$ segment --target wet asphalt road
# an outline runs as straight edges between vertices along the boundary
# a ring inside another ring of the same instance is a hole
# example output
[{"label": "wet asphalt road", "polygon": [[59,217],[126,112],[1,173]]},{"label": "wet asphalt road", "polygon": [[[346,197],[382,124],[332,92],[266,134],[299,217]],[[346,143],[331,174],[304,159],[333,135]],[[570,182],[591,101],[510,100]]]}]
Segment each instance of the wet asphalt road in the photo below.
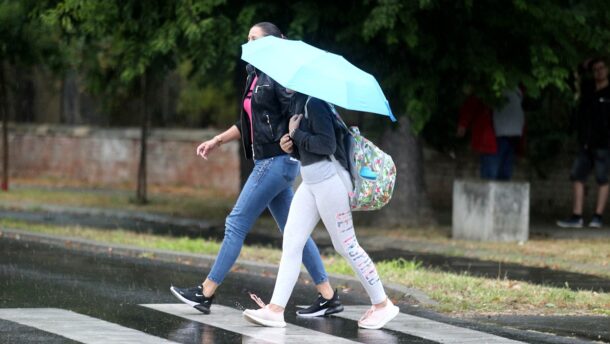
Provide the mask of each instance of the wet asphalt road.
[{"label": "wet asphalt road", "polygon": [[[189,286],[199,282],[206,271],[187,266],[156,262],[145,259],[111,257],[104,255],[76,252],[41,244],[19,242],[0,238],[0,308],[57,308],[70,310],[152,335],[181,343],[241,343],[249,338],[232,332],[138,306],[147,303],[178,303],[168,290],[170,285]],[[375,331],[358,330],[356,322],[335,317],[327,318],[305,319],[294,316],[295,305],[309,303],[316,297],[312,287],[298,284],[286,312],[286,322],[317,331],[363,343],[434,343],[428,340],[391,330]],[[269,300],[273,285],[273,279],[232,272],[219,290],[216,303],[237,309],[252,308],[256,307],[246,294],[247,289],[255,292],[265,300]],[[532,333],[448,319],[429,312],[401,305],[401,311],[437,320],[496,334],[530,343],[567,343],[573,340]],[[0,320],[0,343],[69,343],[73,342],[63,337],[5,320]],[[345,305],[365,304],[366,296],[357,291],[340,294]]]},{"label": "wet asphalt road", "polygon": [[[156,336],[182,343],[242,343],[242,335],[168,315],[138,305],[149,303],[175,303],[179,302],[169,293],[169,285],[191,286],[200,281],[204,272],[189,267],[162,263],[152,263],[146,260],[124,258],[120,259],[88,254],[79,254],[39,244],[28,244],[0,239],[0,308],[57,308],[66,309],[131,328]],[[325,319],[301,319],[294,316],[295,304],[310,303],[315,297],[314,290],[306,286],[297,286],[286,314],[286,320],[297,325],[363,342],[373,343],[371,335],[358,330],[355,322],[337,318]],[[257,308],[247,295],[246,290],[252,290],[265,300],[269,300],[273,284],[272,279],[248,275],[246,280],[243,275],[234,273],[229,275],[217,294],[217,303],[238,309]],[[0,320],[0,342],[21,343],[41,342],[48,343],[61,343],[72,342],[65,338],[4,320]],[[391,343],[432,343],[425,340],[392,331],[384,331],[385,338]],[[360,304],[366,299],[360,293],[341,294],[345,303]]]}]

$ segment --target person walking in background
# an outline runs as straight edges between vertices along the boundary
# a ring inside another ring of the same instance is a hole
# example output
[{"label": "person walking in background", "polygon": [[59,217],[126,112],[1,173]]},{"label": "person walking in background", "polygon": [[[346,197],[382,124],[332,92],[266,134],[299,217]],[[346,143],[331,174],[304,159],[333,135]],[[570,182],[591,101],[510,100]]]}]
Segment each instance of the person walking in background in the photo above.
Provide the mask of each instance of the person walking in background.
[{"label": "person walking in background", "polygon": [[352,187],[348,167],[347,153],[343,144],[345,133],[342,127],[335,125],[335,114],[327,102],[298,93],[293,97],[307,100],[304,106],[305,117],[301,114],[292,117],[289,124],[289,135],[282,137],[282,147],[287,151],[293,151],[293,156],[298,157],[302,164],[301,174],[303,181],[296,192],[288,217],[283,240],[282,256],[271,303],[267,306],[257,296],[251,295],[261,308],[256,310],[248,309],[243,312],[245,319],[256,324],[273,327],[285,327],[284,310],[297,281],[303,246],[321,218],[330,236],[334,247],[350,264],[367,293],[373,305],[358,322],[359,327],[371,329],[379,329],[398,314],[399,310],[386,295],[374,263],[358,243],[353,225],[348,195]]},{"label": "person walking in background", "polygon": [[464,137],[468,127],[472,128],[471,147],[480,154],[480,175],[481,179],[506,181],[512,178],[515,153],[521,142],[524,130],[525,118],[522,106],[523,91],[520,87],[503,92],[506,102],[501,108],[493,109],[486,105],[476,96],[470,95],[461,108],[458,122],[457,137]]},{"label": "person walking in background", "polygon": [[[291,97],[285,89],[268,76],[248,65],[248,76],[242,101],[243,105],[240,121],[229,129],[210,140],[204,142],[197,147],[197,154],[206,159],[211,152],[226,142],[241,139],[247,159],[254,159],[254,167],[225,223],[225,234],[220,250],[208,276],[202,284],[191,288],[180,288],[172,286],[170,290],[181,301],[194,307],[205,314],[209,314],[215,292],[238,257],[245,238],[256,220],[267,207],[276,221],[280,231],[284,230],[293,194],[292,185],[299,171],[299,162],[281,149],[280,140],[287,132],[290,115]],[[302,260],[314,282],[319,293],[319,298],[329,302],[315,302],[309,309],[300,312],[304,315],[313,314],[318,315],[341,312],[343,308],[337,294],[331,287],[317,247],[311,238],[307,237],[301,250]],[[280,31],[274,24],[263,22],[253,26],[248,35],[249,41],[268,35],[283,37]]]},{"label": "person walking in background", "polygon": [[570,178],[573,183],[573,213],[568,219],[557,221],[558,227],[571,228],[581,228],[584,224],[583,217],[584,187],[589,174],[594,170],[598,188],[598,196],[595,210],[588,227],[599,228],[603,225],[602,217],[608,197],[609,188],[608,183],[610,137],[609,133],[610,127],[610,111],[609,107],[610,97],[610,89],[608,85],[608,67],[605,59],[597,58],[589,61],[589,69],[592,73],[595,87],[589,93],[584,88],[574,123],[577,133],[579,146],[578,153],[571,170]]}]

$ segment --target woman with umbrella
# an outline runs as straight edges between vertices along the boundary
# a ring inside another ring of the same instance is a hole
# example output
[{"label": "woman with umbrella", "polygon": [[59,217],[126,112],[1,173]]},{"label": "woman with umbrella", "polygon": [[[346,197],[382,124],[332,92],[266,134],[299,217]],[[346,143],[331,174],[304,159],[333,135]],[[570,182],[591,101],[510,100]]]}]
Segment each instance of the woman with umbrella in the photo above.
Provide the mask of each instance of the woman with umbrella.
[{"label": "woman with umbrella", "polygon": [[386,295],[374,264],[362,247],[358,243],[354,230],[348,194],[352,189],[348,168],[347,154],[343,143],[345,133],[342,126],[335,125],[335,114],[329,103],[297,92],[292,99],[297,104],[304,104],[299,113],[306,113],[293,116],[289,123],[289,133],[282,138],[281,143],[284,151],[293,151],[292,155],[300,160],[302,165],[301,174],[303,181],[297,190],[291,205],[285,229],[282,251],[282,256],[271,303],[267,306],[255,294],[250,296],[262,307],[257,310],[248,309],[243,312],[245,319],[256,324],[272,327],[286,327],[283,313],[298,277],[303,248],[317,223],[322,220],[331,238],[335,250],[348,261],[365,289],[373,305],[359,320],[359,327],[370,329],[379,329],[396,316],[400,311]]},{"label": "woman with umbrella", "polygon": [[[204,313],[209,314],[215,292],[238,257],[245,238],[256,220],[267,207],[282,231],[286,223],[288,212],[293,196],[292,184],[299,171],[299,162],[284,152],[280,145],[280,140],[287,132],[290,111],[291,97],[284,88],[275,82],[271,77],[248,65],[248,74],[243,99],[243,108],[238,123],[212,139],[204,142],[197,147],[197,154],[206,160],[210,153],[224,143],[241,139],[247,159],[254,159],[255,165],[243,188],[233,209],[226,220],[224,237],[220,251],[209,274],[202,284],[191,288],[178,288],[172,286],[170,290],[178,299]],[[330,286],[318,249],[311,238],[307,238],[301,250],[303,262],[313,280],[320,295],[312,306],[299,312],[303,316],[313,316],[333,314],[343,310],[337,294]],[[273,23],[263,22],[255,25],[249,31],[248,42],[266,36],[284,37]]]}]

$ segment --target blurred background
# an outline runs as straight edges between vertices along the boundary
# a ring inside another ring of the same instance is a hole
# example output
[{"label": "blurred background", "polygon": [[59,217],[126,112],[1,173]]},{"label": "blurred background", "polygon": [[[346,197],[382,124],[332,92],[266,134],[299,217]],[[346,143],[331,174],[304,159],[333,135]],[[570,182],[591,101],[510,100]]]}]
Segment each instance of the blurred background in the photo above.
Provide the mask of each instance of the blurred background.
[{"label": "blurred background", "polygon": [[523,104],[527,123],[527,143],[516,166],[515,179],[531,181],[531,214],[543,217],[565,212],[570,203],[571,188],[568,176],[575,145],[569,126],[585,73],[577,74],[582,61],[608,53],[610,4],[606,1],[551,1],[537,4],[519,0],[494,2],[454,1],[231,1],[207,0],[175,1],[107,1],[67,0],[61,1],[5,0],[0,2],[0,95],[4,134],[4,188],[11,177],[19,184],[69,185],[82,187],[134,189],[136,202],[147,203],[147,185],[157,191],[169,190],[236,197],[248,166],[237,144],[224,146],[225,152],[205,162],[194,155],[197,144],[234,124],[238,116],[246,69],[239,56],[249,28],[259,21],[273,21],[290,39],[299,39],[344,56],[357,66],[377,76],[399,120],[395,125],[356,113],[345,113],[346,121],[357,126],[395,158],[399,171],[395,200],[375,217],[381,224],[402,225],[446,222],[450,210],[453,179],[478,176],[478,160],[465,139],[455,137],[459,107],[472,91],[490,105],[502,105],[502,91],[520,85],[526,90]]}]

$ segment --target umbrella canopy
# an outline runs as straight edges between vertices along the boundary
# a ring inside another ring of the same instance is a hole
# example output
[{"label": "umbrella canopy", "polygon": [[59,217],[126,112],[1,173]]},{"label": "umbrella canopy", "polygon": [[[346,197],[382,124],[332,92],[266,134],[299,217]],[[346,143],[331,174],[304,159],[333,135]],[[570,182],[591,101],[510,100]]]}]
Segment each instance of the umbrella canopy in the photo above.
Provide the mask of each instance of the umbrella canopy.
[{"label": "umbrella canopy", "polygon": [[389,116],[392,121],[396,121],[388,102],[376,79],[371,75],[354,66],[343,57],[317,48],[301,41],[283,39],[272,36],[267,36],[242,45],[242,54],[241,58],[271,77],[281,85],[292,90],[315,97],[347,109],[374,113]]}]

